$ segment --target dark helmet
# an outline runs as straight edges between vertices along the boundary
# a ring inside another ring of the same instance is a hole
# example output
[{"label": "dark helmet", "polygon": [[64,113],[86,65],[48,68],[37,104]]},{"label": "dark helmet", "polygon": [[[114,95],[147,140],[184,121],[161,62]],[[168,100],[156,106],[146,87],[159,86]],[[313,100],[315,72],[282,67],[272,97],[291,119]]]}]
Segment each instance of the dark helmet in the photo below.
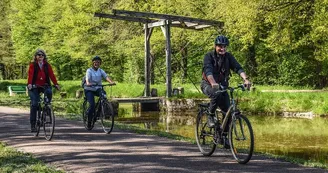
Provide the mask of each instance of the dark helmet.
[{"label": "dark helmet", "polygon": [[92,58],[92,62],[93,61],[97,60],[102,61],[100,57],[98,56],[96,56]]},{"label": "dark helmet", "polygon": [[227,45],[228,46],[229,45],[229,41],[228,38],[223,35],[220,35],[216,37],[214,44],[217,45]]}]

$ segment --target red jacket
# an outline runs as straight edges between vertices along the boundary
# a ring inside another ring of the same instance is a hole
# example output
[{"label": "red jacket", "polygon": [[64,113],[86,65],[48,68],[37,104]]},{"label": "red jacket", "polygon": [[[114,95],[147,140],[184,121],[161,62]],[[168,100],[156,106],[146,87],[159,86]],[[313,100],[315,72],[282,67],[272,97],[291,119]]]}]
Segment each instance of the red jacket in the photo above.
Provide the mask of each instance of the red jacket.
[{"label": "red jacket", "polygon": [[[53,83],[54,85],[58,85],[57,80],[53,72],[51,65],[45,61],[43,61],[42,69],[40,69],[39,65],[37,65],[38,71],[38,72],[35,83],[33,84],[44,86],[46,82],[45,66],[46,63],[48,67],[48,71],[49,77]],[[28,84],[32,84],[33,77],[34,73],[34,62],[32,62],[29,67],[28,74]]]}]

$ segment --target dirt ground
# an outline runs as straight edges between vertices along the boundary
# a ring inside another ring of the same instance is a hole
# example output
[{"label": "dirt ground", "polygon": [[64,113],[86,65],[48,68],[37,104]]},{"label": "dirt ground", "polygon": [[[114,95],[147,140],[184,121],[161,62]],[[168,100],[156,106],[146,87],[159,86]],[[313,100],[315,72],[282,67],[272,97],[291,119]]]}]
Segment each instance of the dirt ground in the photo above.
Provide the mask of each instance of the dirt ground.
[{"label": "dirt ground", "polygon": [[4,107],[0,107],[0,140],[17,149],[24,152],[31,153],[36,157],[42,160],[46,163],[64,171],[77,173],[124,172],[150,172],[154,173],[179,172],[257,172],[284,173],[291,172],[304,173],[319,173],[328,172],[327,170],[305,167],[291,163],[255,155],[248,164],[244,165],[238,164],[233,158],[232,154],[227,150],[216,150],[214,154],[210,157],[204,157],[199,151],[197,145],[150,135],[143,135],[116,129],[115,128],[111,134],[107,135],[103,132],[99,125],[91,131],[84,130],[82,122],[66,120],[58,118],[56,120],[56,125],[55,134],[52,141],[46,141],[41,132],[40,137],[35,137],[30,133],[29,124],[29,112],[21,109]]}]

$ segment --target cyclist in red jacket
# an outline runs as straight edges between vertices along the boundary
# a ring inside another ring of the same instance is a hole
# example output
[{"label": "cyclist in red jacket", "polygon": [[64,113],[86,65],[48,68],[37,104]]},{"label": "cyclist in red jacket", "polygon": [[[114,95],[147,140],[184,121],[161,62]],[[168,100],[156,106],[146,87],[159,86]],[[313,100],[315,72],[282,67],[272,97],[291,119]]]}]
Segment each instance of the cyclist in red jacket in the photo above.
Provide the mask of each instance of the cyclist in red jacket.
[{"label": "cyclist in red jacket", "polygon": [[[30,97],[31,102],[30,109],[30,116],[31,132],[35,132],[36,130],[35,126],[38,103],[40,99],[40,93],[42,92],[47,95],[50,104],[52,97],[52,91],[50,83],[50,79],[58,90],[60,89],[57,80],[54,74],[51,66],[47,61],[47,59],[45,51],[41,49],[39,49],[35,52],[34,57],[34,61],[30,64],[28,72],[28,79],[27,86],[29,90],[28,92]],[[44,89],[43,88],[33,87],[34,86],[49,86]]]}]

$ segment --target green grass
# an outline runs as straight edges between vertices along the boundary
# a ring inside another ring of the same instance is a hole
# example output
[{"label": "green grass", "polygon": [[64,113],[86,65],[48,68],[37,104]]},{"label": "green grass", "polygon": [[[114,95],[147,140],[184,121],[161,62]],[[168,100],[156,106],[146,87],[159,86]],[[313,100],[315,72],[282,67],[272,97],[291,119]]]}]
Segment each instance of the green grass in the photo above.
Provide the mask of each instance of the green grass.
[{"label": "green grass", "polygon": [[5,144],[0,142],[0,172],[2,173],[23,172],[21,173],[36,172],[59,173],[63,173],[63,171],[56,170],[55,168],[46,165],[46,164],[39,160],[33,157],[32,155],[18,151],[10,147],[6,146],[5,145]]},{"label": "green grass", "polygon": [[[280,114],[285,111],[288,112],[312,112],[317,115],[328,116],[328,92],[298,93],[277,93],[261,92],[262,89],[306,89],[304,88],[293,88],[289,86],[256,86],[256,92],[239,92],[240,104],[240,110],[256,113],[267,113],[275,115]],[[61,92],[67,92],[67,99],[61,99],[59,92],[54,89],[54,104],[58,109],[63,111],[66,113],[76,113],[80,108],[82,98],[78,99],[75,99],[76,92],[83,89],[80,87],[81,81],[60,81],[61,88]],[[117,83],[117,85],[112,87],[106,87],[105,89],[109,97],[138,97],[143,96],[144,84],[137,84]],[[23,85],[27,80],[16,80],[14,81],[1,81],[0,86],[0,99],[1,97],[0,105],[29,105],[28,97],[24,94],[13,97],[8,97],[7,85]],[[198,92],[194,85],[190,84],[185,84],[181,85],[173,85],[173,87],[184,87],[184,94],[170,98],[171,99],[196,98],[207,98],[204,94]],[[164,97],[166,88],[165,84],[155,84],[150,87],[158,89],[158,96]]]}]

